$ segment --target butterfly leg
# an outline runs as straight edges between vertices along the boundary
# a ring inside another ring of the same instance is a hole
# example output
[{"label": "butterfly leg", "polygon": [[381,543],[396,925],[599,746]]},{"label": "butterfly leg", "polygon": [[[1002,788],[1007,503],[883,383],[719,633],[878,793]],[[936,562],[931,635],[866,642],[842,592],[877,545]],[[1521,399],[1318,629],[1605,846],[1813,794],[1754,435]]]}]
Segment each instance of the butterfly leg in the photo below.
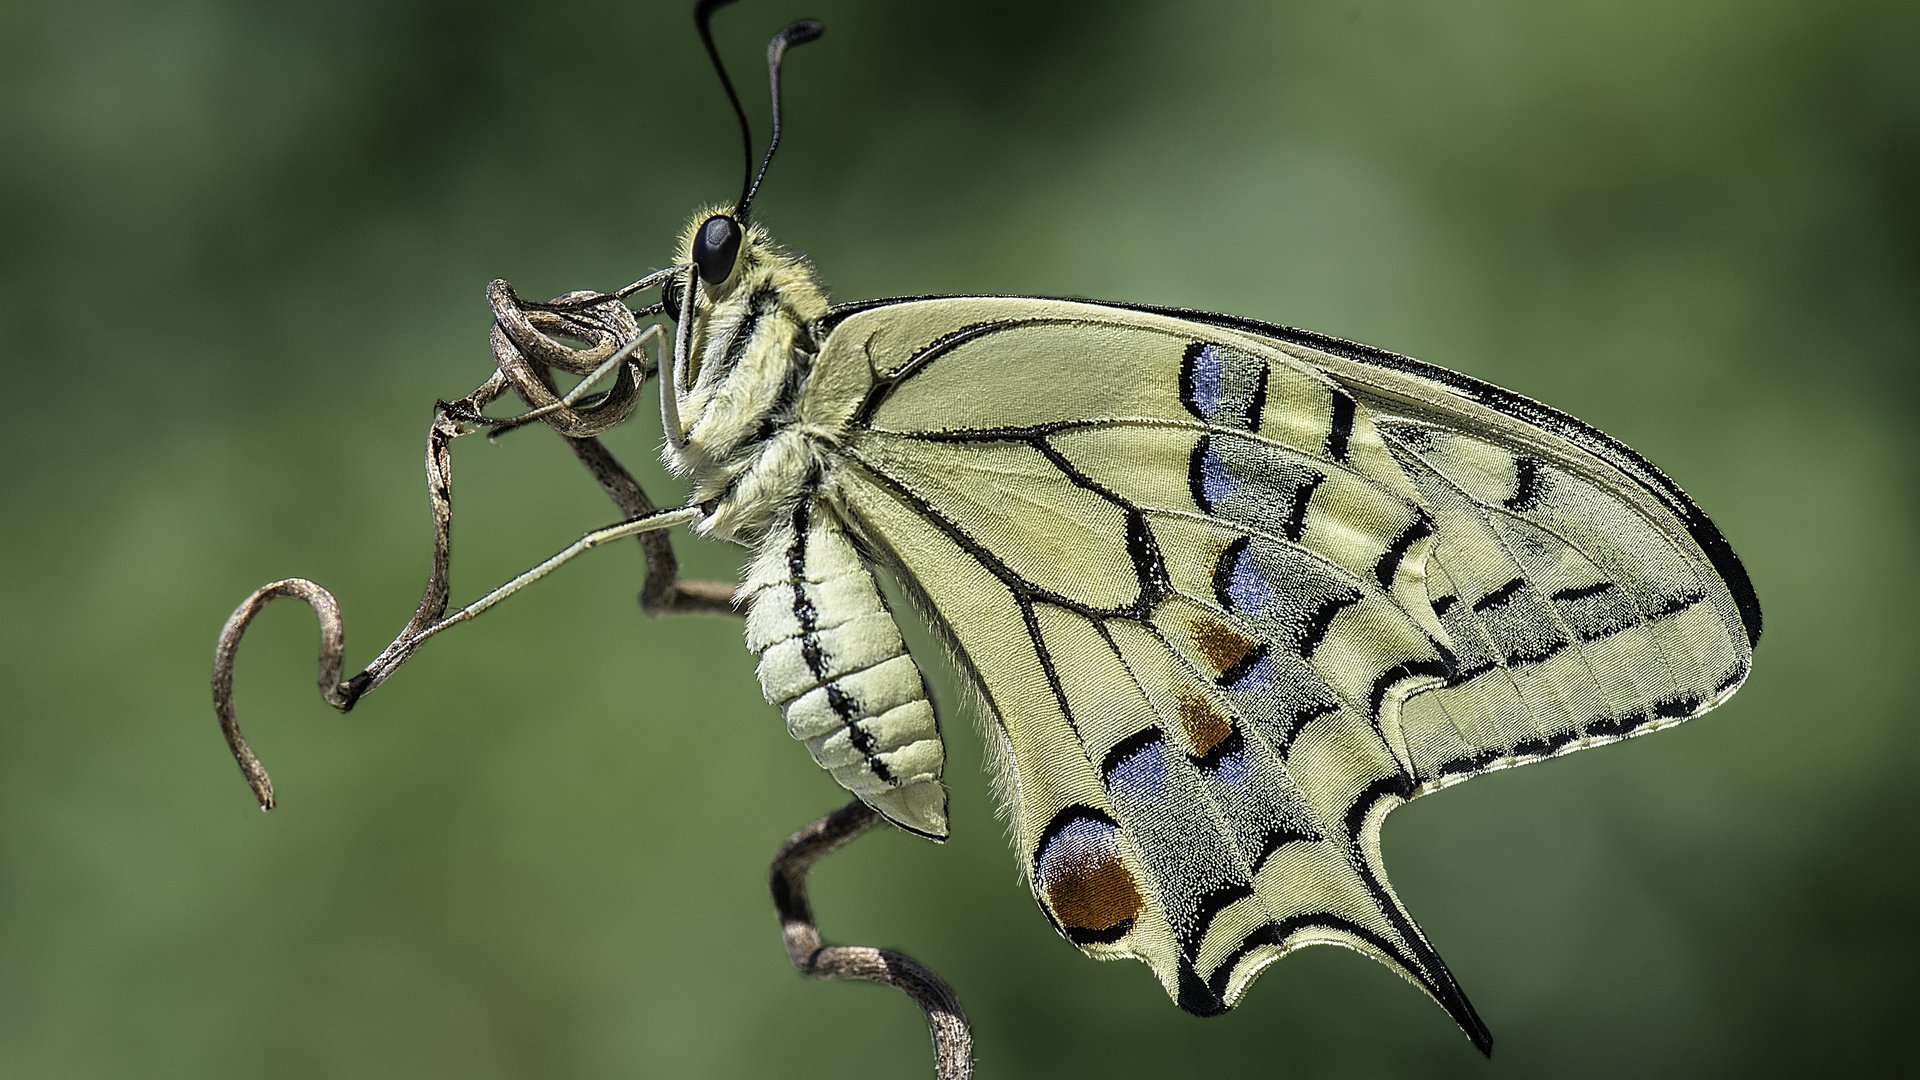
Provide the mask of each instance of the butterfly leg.
[{"label": "butterfly leg", "polygon": [[796,832],[779,850],[772,863],[770,884],[791,962],[804,976],[820,979],[858,979],[894,987],[909,995],[925,1012],[936,1053],[936,1075],[939,1080],[963,1080],[972,1075],[972,1037],[964,1011],[949,985],[930,968],[903,953],[869,946],[826,945],[814,919],[806,890],[806,876],[815,862],[857,838],[882,820],[879,814],[858,799]]},{"label": "butterfly leg", "polygon": [[[720,581],[681,581],[678,576],[678,564],[667,532],[652,532],[639,536],[646,557],[646,574],[639,600],[644,611],[653,616],[692,613],[741,615],[744,611],[734,604],[734,584]],[[568,439],[567,444],[617,507],[631,519],[656,511],[656,506],[632,476],[596,438]]]}]

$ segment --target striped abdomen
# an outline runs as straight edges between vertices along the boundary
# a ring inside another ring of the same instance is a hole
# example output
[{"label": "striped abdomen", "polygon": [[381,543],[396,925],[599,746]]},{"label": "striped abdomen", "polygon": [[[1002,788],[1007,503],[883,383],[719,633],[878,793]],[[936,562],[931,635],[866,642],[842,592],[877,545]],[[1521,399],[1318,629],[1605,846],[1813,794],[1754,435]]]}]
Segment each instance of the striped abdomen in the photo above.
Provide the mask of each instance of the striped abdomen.
[{"label": "striped abdomen", "polygon": [[838,521],[804,502],[794,516],[766,536],[740,590],[747,606],[746,644],[759,658],[757,673],[767,700],[781,709],[789,731],[841,785],[898,825],[941,840],[947,836],[946,793],[939,780],[945,752],[920,671],[908,653],[876,581]]}]

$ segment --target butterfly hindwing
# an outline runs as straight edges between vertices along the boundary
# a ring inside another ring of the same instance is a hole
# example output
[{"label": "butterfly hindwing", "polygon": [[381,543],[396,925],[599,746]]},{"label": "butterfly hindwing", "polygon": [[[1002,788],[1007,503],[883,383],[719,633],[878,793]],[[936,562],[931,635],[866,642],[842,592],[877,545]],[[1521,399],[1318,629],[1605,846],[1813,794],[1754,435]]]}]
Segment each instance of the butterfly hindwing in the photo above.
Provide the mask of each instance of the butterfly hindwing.
[{"label": "butterfly hindwing", "polygon": [[1055,926],[1091,955],[1143,958],[1182,1006],[1204,1014],[1230,1007],[1265,964],[1302,944],[1337,943],[1368,953],[1423,987],[1479,1042],[1485,1030],[1387,883],[1379,852],[1379,825],[1392,807],[1455,779],[1682,720],[1719,702],[1744,673],[1748,649],[1734,599],[1688,521],[1637,476],[1539,424],[1489,421],[1472,402],[1404,371],[1365,381],[1369,369],[1298,343],[1173,315],[1062,301],[948,297],[843,309],[821,358],[856,349],[878,383],[823,495],[934,617],[992,714],[1024,869]]},{"label": "butterfly hindwing", "polygon": [[[1028,875],[1059,931],[1093,955],[1144,958],[1183,1007],[1203,1015],[1222,1011],[1238,998],[1259,968],[1293,947],[1323,941],[1362,949],[1429,989],[1477,1034],[1477,1020],[1386,885],[1378,864],[1377,820],[1363,817],[1385,793],[1405,790],[1404,772],[1370,726],[1340,705],[1338,693],[1292,655],[1261,655],[1259,630],[1211,603],[1190,600],[1157,578],[1152,561],[1121,591],[1135,591],[1133,614],[1093,611],[1084,601],[1094,592],[1065,579],[1032,586],[993,556],[1004,535],[971,533],[877,468],[870,483],[844,482],[841,494],[885,562],[901,566],[927,609],[937,614],[996,717]],[[1331,782],[1309,787],[1333,809],[1317,807],[1287,773],[1288,751]],[[1284,677],[1315,695],[1275,711],[1275,688]],[[1292,727],[1293,747],[1274,738],[1281,727]]]}]

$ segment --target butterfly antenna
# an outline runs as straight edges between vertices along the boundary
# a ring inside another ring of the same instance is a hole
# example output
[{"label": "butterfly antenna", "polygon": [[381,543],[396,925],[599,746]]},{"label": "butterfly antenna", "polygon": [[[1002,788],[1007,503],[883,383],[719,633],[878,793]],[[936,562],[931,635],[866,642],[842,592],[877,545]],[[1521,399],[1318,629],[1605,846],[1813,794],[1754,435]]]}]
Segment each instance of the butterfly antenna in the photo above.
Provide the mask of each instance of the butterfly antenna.
[{"label": "butterfly antenna", "polygon": [[[712,35],[710,26],[713,13],[734,0],[700,0],[696,7],[695,18],[697,29],[714,69],[720,80],[738,120],[743,141],[744,170],[747,180],[743,185],[743,204],[745,200],[744,192],[749,191],[754,183],[752,141],[749,123],[742,103],[721,59]],[[776,109],[776,130],[777,134],[777,113]]]},{"label": "butterfly antenna", "polygon": [[771,97],[771,131],[770,142],[757,171],[743,191],[742,197],[736,207],[735,216],[744,222],[751,202],[757,192],[780,142],[782,123],[782,108],[780,82],[780,71],[787,49],[818,39],[824,32],[824,26],[816,21],[807,20],[795,23],[781,30],[768,45],[768,72]]}]

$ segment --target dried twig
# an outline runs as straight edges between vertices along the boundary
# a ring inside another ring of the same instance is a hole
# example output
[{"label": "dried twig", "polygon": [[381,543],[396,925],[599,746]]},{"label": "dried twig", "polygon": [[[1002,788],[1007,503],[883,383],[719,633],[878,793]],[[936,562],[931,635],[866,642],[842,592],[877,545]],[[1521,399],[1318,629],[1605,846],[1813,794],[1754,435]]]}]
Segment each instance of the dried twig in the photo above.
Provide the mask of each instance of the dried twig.
[{"label": "dried twig", "polygon": [[[428,579],[412,619],[362,671],[342,681],[344,638],[338,602],[325,588],[305,579],[288,579],[265,586],[247,598],[228,620],[217,642],[213,676],[214,707],[231,751],[263,810],[276,804],[271,779],[238,725],[232,698],[234,656],[247,627],[266,603],[290,595],[312,606],[321,622],[320,687],[323,700],[343,712],[394,673],[428,637],[472,616],[520,586],[521,578],[448,617],[452,516],[451,443],[481,430],[499,432],[536,420],[561,434],[632,523],[640,523],[658,511],[631,475],[593,437],[631,416],[645,372],[643,358],[634,358],[636,344],[644,341],[635,313],[614,295],[571,293],[539,306],[522,303],[507,283],[496,281],[487,290],[496,321],[491,337],[497,370],[470,394],[453,402],[438,402],[427,434],[424,463],[433,529],[433,546]],[[640,536],[649,563],[643,602],[649,612],[732,612],[730,585],[677,581],[677,564],[665,533],[647,532]],[[484,410],[510,388],[530,407],[528,414],[502,420],[486,416]],[[585,377],[575,389],[562,396],[552,384],[554,368]],[[598,376],[612,370],[616,380],[606,392],[585,397]],[[584,537],[580,549],[601,542]]]},{"label": "dried twig", "polygon": [[[425,468],[433,528],[430,573],[414,616],[367,667],[343,681],[344,631],[338,603],[329,591],[307,579],[291,578],[265,585],[247,598],[226,622],[216,646],[212,683],[215,711],[230,748],[263,810],[274,807],[273,783],[239,728],[233,704],[233,668],[239,643],[256,614],[276,598],[291,596],[311,606],[320,621],[319,687],[323,700],[343,713],[398,669],[429,636],[471,617],[575,553],[614,536],[638,534],[648,567],[639,602],[651,616],[687,613],[742,614],[728,582],[681,581],[669,537],[651,523],[678,519],[679,511],[662,511],[596,436],[631,416],[648,366],[641,348],[648,338],[622,300],[645,281],[612,294],[570,293],[543,304],[523,302],[506,282],[491,282],[487,296],[496,320],[490,338],[498,370],[464,399],[438,403],[426,439]],[[560,435],[628,521],[590,534],[560,554],[449,617],[452,505],[450,445],[457,438],[483,430],[496,434],[538,421]],[[971,1036],[963,1011],[948,985],[930,969],[902,953],[862,946],[824,946],[805,893],[805,876],[815,861],[868,830],[880,818],[858,800],[795,834],[777,854],[771,881],[790,957],[802,973],[819,979],[856,978],[898,988],[914,999],[928,1016],[941,1080],[971,1076]],[[486,416],[484,410],[510,388],[529,407],[527,414],[503,419]],[[562,395],[552,383],[555,368],[583,377],[578,386]],[[589,397],[586,392],[610,371],[616,378],[610,389]]]},{"label": "dried twig", "polygon": [[900,952],[867,946],[828,946],[815,923],[806,891],[806,875],[816,861],[853,840],[882,820],[876,812],[857,800],[798,831],[785,842],[773,859],[770,884],[790,960],[806,976],[821,979],[858,979],[895,987],[913,998],[926,1015],[936,1054],[936,1075],[939,1080],[962,1080],[972,1075],[972,1041],[968,1021],[954,992],[932,969]]}]

